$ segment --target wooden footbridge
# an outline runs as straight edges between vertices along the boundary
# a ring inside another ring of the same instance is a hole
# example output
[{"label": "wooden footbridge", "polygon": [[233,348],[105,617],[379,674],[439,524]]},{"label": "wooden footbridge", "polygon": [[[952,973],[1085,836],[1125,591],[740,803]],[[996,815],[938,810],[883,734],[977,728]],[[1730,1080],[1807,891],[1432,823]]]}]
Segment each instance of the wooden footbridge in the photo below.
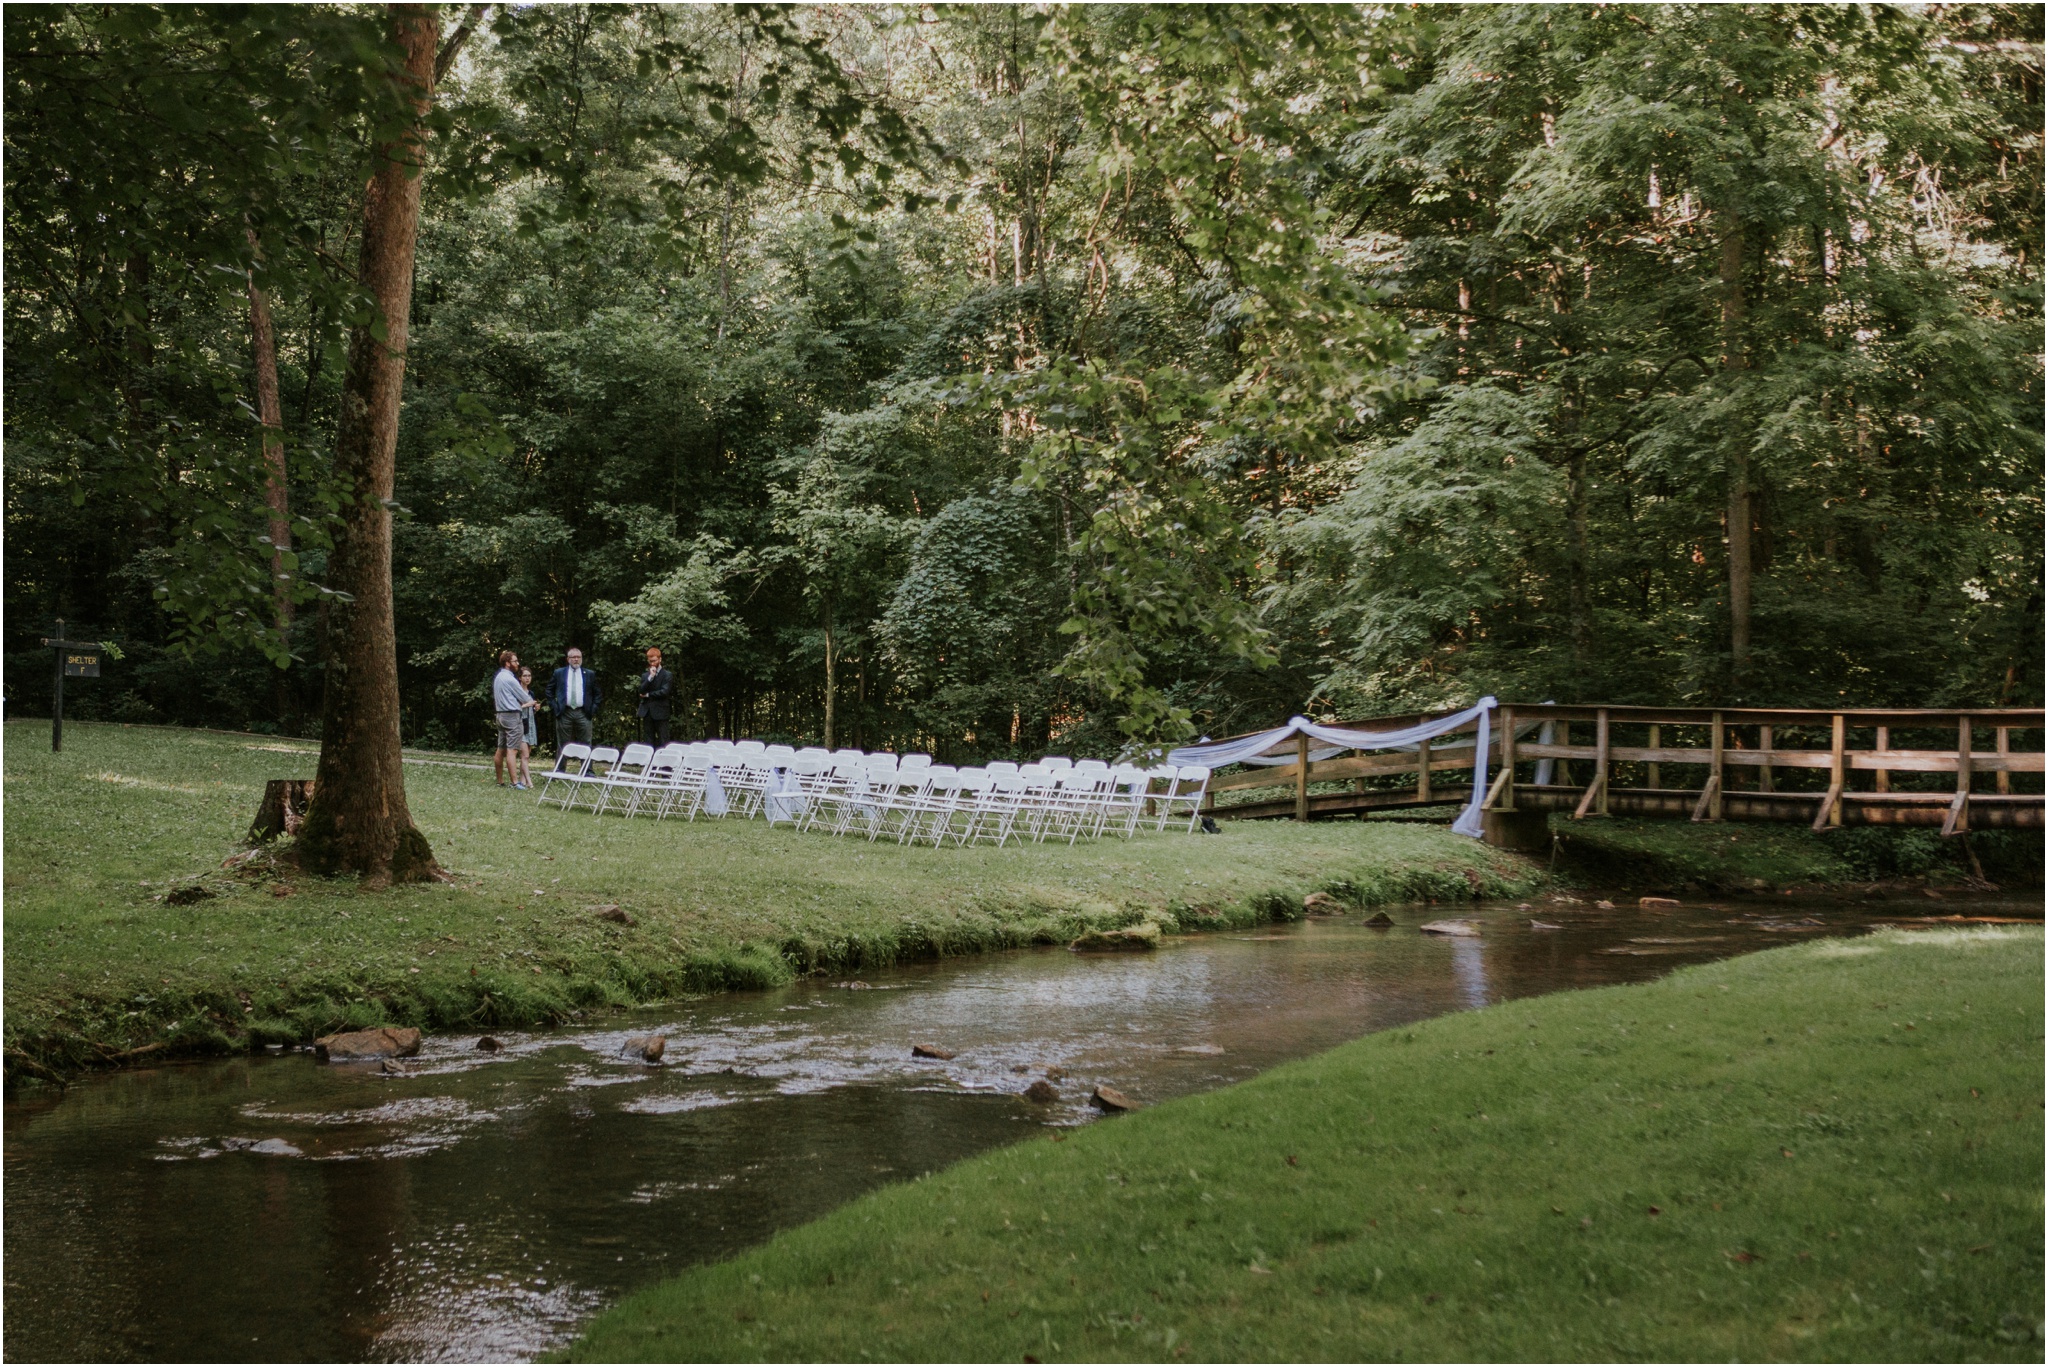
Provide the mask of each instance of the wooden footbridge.
[{"label": "wooden footbridge", "polygon": [[[1818,829],[1848,825],[1930,825],[1951,836],[1976,828],[2043,828],[2043,709],[1708,709],[1501,704],[1491,718],[1484,813],[1489,842],[1522,845],[1551,811],[1581,818],[1617,815],[1699,821],[1800,822]],[[1477,724],[1473,722],[1406,751],[1361,751],[1313,762],[1306,736],[1283,742],[1293,764],[1222,771],[1211,780],[1205,809],[1222,818],[1317,818],[1469,802]],[[1436,714],[1421,713],[1342,722],[1344,729],[1380,733],[1412,727]]]}]

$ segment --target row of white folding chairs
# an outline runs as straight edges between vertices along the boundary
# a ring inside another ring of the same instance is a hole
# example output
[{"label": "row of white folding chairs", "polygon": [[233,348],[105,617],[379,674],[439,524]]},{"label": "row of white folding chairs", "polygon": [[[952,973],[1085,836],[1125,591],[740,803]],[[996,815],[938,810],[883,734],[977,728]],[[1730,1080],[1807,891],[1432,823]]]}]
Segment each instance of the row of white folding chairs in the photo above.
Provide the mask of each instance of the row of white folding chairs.
[{"label": "row of white folding chairs", "polygon": [[544,777],[538,796],[540,802],[557,801],[567,810],[586,804],[595,815],[612,810],[631,817],[647,809],[659,819],[679,811],[693,819],[713,792],[712,773],[717,772],[716,791],[724,798],[724,812],[750,817],[759,813],[777,771],[795,754],[775,754],[759,742],[703,742],[692,744],[673,743],[658,749],[641,743],[623,748],[564,745],[555,765]]},{"label": "row of white folding chairs", "polygon": [[868,755],[737,742],[714,741],[663,746],[592,747],[567,744],[540,786],[539,801],[557,800],[567,809],[587,802],[594,815],[613,809],[628,817],[648,809],[658,820],[679,812],[693,820],[715,789],[725,799],[723,813],[750,817],[767,811],[772,824],[786,819],[806,830],[829,822],[835,835],[862,828],[872,841],[888,833],[904,843],[990,840],[1098,837],[1110,829],[1128,838],[1146,824],[1159,831],[1185,813],[1189,831],[1196,824],[1210,771],[1198,766],[1141,768],[1057,757],[1027,765],[1002,762],[962,770],[930,763],[930,756]]},{"label": "row of white folding chairs", "polygon": [[[621,749],[575,743],[563,746],[552,769],[544,775],[538,798],[545,803],[558,785],[562,791],[551,799],[571,808],[587,800],[595,812],[607,810],[613,797],[621,795],[635,812],[645,794],[637,790],[659,785],[653,779],[668,779],[667,766],[687,759],[707,761],[719,769],[720,789],[735,796],[742,815],[752,816],[761,810],[774,770],[785,769],[799,756],[861,761],[909,770],[931,765],[929,754],[896,755],[886,752],[867,754],[850,748],[829,752],[820,747],[798,748],[752,740],[736,741],[714,740],[693,743],[705,753],[700,754],[689,745],[671,744],[658,755],[650,745],[634,744]],[[703,762],[684,765],[685,786],[691,778],[708,787]],[[1055,768],[1074,766],[1072,759],[1052,756],[1041,762]],[[992,769],[1014,771],[1018,766],[997,764]],[[673,794],[663,804],[663,814],[675,803]],[[1100,761],[1082,761],[1084,767]]]},{"label": "row of white folding chairs", "polygon": [[629,816],[648,809],[658,818],[680,812],[691,820],[705,808],[714,791],[725,800],[721,813],[751,817],[761,812],[778,771],[785,771],[799,756],[824,759],[829,753],[815,746],[803,750],[755,741],[711,741],[667,744],[658,751],[642,743],[623,748],[565,744],[554,767],[545,775],[537,799],[558,802],[566,808],[587,804],[596,815],[613,810]]},{"label": "row of white folding chairs", "polygon": [[1147,825],[1159,831],[1185,814],[1192,831],[1207,784],[1207,768],[1163,766],[1149,770],[1088,760],[1063,766],[997,764],[961,769],[943,765],[899,766],[841,761],[826,765],[801,759],[792,769],[798,800],[780,804],[800,829],[828,829],[834,834],[865,833],[871,841],[887,834],[902,843],[961,844],[1066,838],[1069,843],[1113,832],[1128,838]]}]

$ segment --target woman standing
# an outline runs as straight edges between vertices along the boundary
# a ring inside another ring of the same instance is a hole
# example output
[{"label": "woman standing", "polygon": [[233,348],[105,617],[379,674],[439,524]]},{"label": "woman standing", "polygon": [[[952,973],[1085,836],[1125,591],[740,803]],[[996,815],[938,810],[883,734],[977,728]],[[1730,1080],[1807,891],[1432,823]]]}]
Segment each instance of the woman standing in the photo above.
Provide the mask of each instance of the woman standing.
[{"label": "woman standing", "polygon": [[[536,699],[525,711],[524,722],[524,743],[519,755],[519,766],[524,783],[530,790],[531,784],[530,759],[533,748],[537,745],[537,716],[539,703]],[[520,672],[521,685],[531,696],[533,677],[530,667],[522,666]]]}]

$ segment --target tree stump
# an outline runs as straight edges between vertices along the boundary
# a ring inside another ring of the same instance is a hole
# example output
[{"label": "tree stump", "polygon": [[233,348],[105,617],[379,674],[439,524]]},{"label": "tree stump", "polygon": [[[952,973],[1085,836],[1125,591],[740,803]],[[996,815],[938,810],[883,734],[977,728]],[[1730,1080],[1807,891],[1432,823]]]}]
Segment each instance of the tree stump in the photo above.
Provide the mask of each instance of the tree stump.
[{"label": "tree stump", "polygon": [[314,779],[267,780],[262,802],[249,830],[248,838],[253,843],[264,843],[282,834],[297,836],[314,791]]}]

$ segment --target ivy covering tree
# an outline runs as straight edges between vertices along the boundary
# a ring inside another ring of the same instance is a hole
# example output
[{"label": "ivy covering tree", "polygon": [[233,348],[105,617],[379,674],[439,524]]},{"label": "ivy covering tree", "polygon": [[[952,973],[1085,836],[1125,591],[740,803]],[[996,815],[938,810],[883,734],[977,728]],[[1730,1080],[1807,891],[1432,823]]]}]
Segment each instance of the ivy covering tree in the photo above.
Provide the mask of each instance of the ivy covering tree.
[{"label": "ivy covering tree", "polygon": [[[660,645],[677,677],[677,734],[765,735],[975,758],[1221,735],[1306,709],[1352,714],[1500,696],[1673,703],[2019,704],[2041,701],[2041,11],[2036,7],[1673,6],[701,8],[421,6],[437,35],[432,103],[420,110],[393,12],[355,7],[16,7],[6,14],[7,695],[18,714],[46,704],[45,624],[56,615],[124,646],[120,670],[71,706],[110,717],[342,736],[334,697],[365,600],[349,550],[389,520],[391,724],[405,744],[480,744],[499,649],[545,671],[579,645],[621,700],[641,650]],[[367,193],[410,119],[418,123],[416,247],[409,288],[382,287],[364,259]],[[404,315],[389,491],[365,499],[349,396]]]}]

